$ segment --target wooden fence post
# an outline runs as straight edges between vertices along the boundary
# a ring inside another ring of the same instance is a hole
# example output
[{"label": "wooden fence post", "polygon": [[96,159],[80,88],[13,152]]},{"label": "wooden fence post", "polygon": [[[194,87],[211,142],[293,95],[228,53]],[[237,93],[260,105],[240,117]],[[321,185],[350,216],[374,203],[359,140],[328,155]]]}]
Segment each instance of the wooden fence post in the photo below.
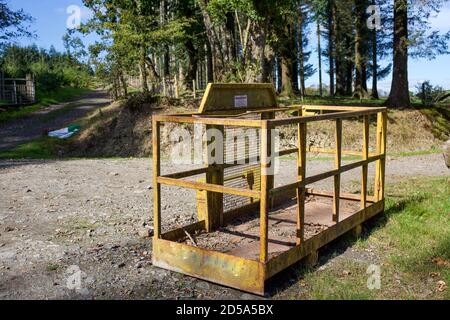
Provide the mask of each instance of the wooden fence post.
[{"label": "wooden fence post", "polygon": [[14,79],[13,84],[13,103],[16,104],[17,104],[17,89],[16,82]]}]

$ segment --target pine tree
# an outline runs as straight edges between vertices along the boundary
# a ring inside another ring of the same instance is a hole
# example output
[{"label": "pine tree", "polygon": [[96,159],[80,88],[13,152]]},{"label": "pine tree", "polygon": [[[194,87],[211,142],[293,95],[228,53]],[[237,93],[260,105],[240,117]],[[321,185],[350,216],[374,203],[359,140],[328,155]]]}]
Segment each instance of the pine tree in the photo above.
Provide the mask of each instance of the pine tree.
[{"label": "pine tree", "polygon": [[393,9],[394,13],[394,26],[393,47],[394,51],[393,64],[393,75],[390,95],[385,105],[395,108],[408,107],[410,104],[410,100],[408,76],[408,65],[409,53],[414,57],[424,57],[432,59],[441,54],[449,54],[448,43],[450,39],[450,32],[442,35],[439,32],[430,30],[429,19],[432,13],[440,11],[444,1],[432,0],[423,1],[418,4],[404,0],[395,0]]}]

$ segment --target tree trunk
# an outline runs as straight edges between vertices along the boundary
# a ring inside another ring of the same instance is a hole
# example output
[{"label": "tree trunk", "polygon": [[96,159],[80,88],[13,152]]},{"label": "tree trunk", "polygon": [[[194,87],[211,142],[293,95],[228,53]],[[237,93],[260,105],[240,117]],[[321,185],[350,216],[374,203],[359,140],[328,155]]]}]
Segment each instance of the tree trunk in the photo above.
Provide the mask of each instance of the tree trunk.
[{"label": "tree trunk", "polygon": [[345,95],[348,96],[352,96],[353,89],[352,84],[353,86],[353,73],[355,65],[353,61],[350,58],[347,62],[346,69],[346,77],[345,91]]},{"label": "tree trunk", "polygon": [[265,51],[264,59],[262,69],[262,77],[261,82],[263,83],[267,83],[272,82],[275,77],[272,76],[273,69],[274,63],[274,54],[272,49],[268,46],[266,46]]},{"label": "tree trunk", "polygon": [[266,57],[265,55],[266,39],[267,41],[266,35],[265,24],[262,22],[255,22],[253,26],[252,30],[250,34],[250,41],[251,45],[252,57],[251,61],[253,65],[256,65],[256,72],[247,73],[247,81],[252,82],[262,82],[264,78],[264,65]]},{"label": "tree trunk", "polygon": [[112,89],[112,93],[111,91],[112,97],[112,99],[115,101],[117,101],[119,97],[118,88],[119,86],[117,82],[117,78],[115,77],[113,77],[112,82],[113,82]]},{"label": "tree trunk", "polygon": [[292,61],[288,60],[289,59],[285,57],[281,57],[281,94],[284,96],[291,96],[293,92],[292,91],[292,84],[291,71]]},{"label": "tree trunk", "polygon": [[160,77],[156,69],[156,62],[153,60],[158,59],[153,56],[153,57],[146,56],[146,64],[150,71],[150,76],[151,80],[156,81],[158,81]]},{"label": "tree trunk", "polygon": [[320,22],[321,21],[317,20],[317,29],[318,49],[318,62],[319,82],[319,94],[321,98],[323,95],[323,89],[322,70],[322,61],[321,42]]},{"label": "tree trunk", "polygon": [[183,63],[179,63],[177,69],[178,67],[178,87],[181,91],[185,91],[186,89],[186,79],[185,75],[186,75],[185,69]]},{"label": "tree trunk", "polygon": [[146,63],[146,50],[145,46],[141,46],[140,51],[140,63],[139,63],[141,78],[141,87],[144,94],[149,94],[148,81],[148,77]]},{"label": "tree trunk", "polygon": [[126,98],[128,95],[128,85],[125,79],[124,75],[122,71],[120,71],[120,77],[119,75],[120,81],[120,85],[121,83],[123,93],[123,97]]},{"label": "tree trunk", "polygon": [[329,83],[330,97],[335,95],[335,53],[334,46],[333,42],[335,41],[334,29],[335,17],[335,12],[334,1],[330,0],[329,3],[330,8],[329,12],[328,21],[328,29],[329,35],[328,44],[329,66],[329,75],[330,79]]},{"label": "tree trunk", "polygon": [[356,0],[355,11],[356,18],[355,33],[355,86],[354,97],[363,98],[368,98],[367,85],[366,60],[366,45],[364,37],[365,27],[366,27],[365,20],[366,15],[365,12],[367,5],[366,1],[362,1]]},{"label": "tree trunk", "polygon": [[237,48],[236,39],[235,24],[235,20],[234,13],[230,12],[228,12],[226,16],[226,37],[229,47],[230,53],[230,57],[228,58],[233,61],[237,61]]},{"label": "tree trunk", "polygon": [[277,30],[277,36],[279,40],[277,44],[279,49],[281,66],[281,94],[285,96],[291,96],[293,93],[293,88],[294,66],[297,60],[296,58],[295,37],[295,27],[296,23],[292,19],[292,17],[287,15],[284,19],[283,24]]},{"label": "tree trunk", "polygon": [[207,75],[207,82],[210,83],[214,82],[214,67],[213,54],[211,46],[209,42],[210,41],[206,41],[206,55]]},{"label": "tree trunk", "polygon": [[371,98],[375,99],[379,99],[378,86],[377,88],[378,76],[378,61],[377,56],[378,52],[377,47],[377,32],[375,28],[372,33],[372,87]]},{"label": "tree trunk", "polygon": [[163,68],[165,78],[168,79],[170,76],[170,56],[169,47],[170,46],[166,45],[164,47],[164,53],[163,57],[164,69]]},{"label": "tree trunk", "polygon": [[393,76],[390,95],[385,105],[395,108],[410,107],[410,102],[408,75],[408,21],[407,0],[394,0],[394,48],[393,71]]},{"label": "tree trunk", "polygon": [[187,39],[185,43],[185,45],[187,52],[189,63],[188,62],[188,67],[186,75],[186,79],[188,86],[188,87],[192,86],[192,81],[195,80],[198,64],[198,54],[196,49],[193,43],[192,39]]},{"label": "tree trunk", "polygon": [[344,58],[338,50],[336,50],[335,66],[336,82],[335,94],[338,96],[344,96],[345,94],[345,78],[346,78]]},{"label": "tree trunk", "polygon": [[204,24],[206,31],[206,35],[209,43],[211,54],[212,60],[211,58],[212,65],[214,69],[212,70],[213,74],[220,78],[222,74],[224,66],[224,57],[223,50],[220,44],[220,42],[216,34],[212,20],[207,10],[207,4],[206,0],[198,0],[198,4],[201,10],[202,15]]},{"label": "tree trunk", "polygon": [[333,28],[334,39],[333,40],[334,44],[334,48],[335,76],[335,84],[336,82],[335,91],[335,95],[340,96],[344,96],[345,94],[345,58],[343,51],[345,49],[345,45],[343,41],[344,37],[343,37],[341,25],[342,21],[341,14],[337,12],[337,8],[335,5],[333,13],[334,18]]},{"label": "tree trunk", "polygon": [[303,14],[301,6],[299,6],[298,21],[298,34],[299,42],[298,40],[299,60],[299,74],[300,84],[299,84],[301,96],[304,97],[306,96],[305,73],[304,65],[305,59],[304,55],[303,40],[304,35],[303,32],[303,27],[304,21]]},{"label": "tree trunk", "polygon": [[[169,47],[166,43],[163,46],[163,54],[162,58],[163,68],[162,72],[163,76],[167,79],[170,75],[170,56]],[[166,23],[167,4],[166,0],[160,0],[160,24],[163,25]]]}]

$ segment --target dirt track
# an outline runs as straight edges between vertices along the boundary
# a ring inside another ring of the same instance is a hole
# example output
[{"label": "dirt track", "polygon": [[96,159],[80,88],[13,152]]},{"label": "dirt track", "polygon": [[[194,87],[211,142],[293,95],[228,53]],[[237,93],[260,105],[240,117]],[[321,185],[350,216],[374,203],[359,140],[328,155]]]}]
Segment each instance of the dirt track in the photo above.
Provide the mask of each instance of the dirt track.
[{"label": "dirt track", "polygon": [[[117,160],[31,161],[0,161],[0,299],[66,299],[70,298],[89,299],[94,298],[133,299],[178,298],[213,299],[218,298],[245,299],[254,297],[241,292],[156,268],[151,265],[151,240],[143,237],[144,225],[151,224],[152,192],[151,186],[151,159],[124,159]],[[387,182],[393,182],[404,176],[444,176],[450,174],[440,154],[392,159],[388,159]],[[190,221],[195,217],[194,193],[190,191],[164,188],[163,195],[167,202],[163,206],[163,218],[171,228]],[[292,179],[295,165],[294,161],[282,161],[281,181],[286,182]],[[343,183],[345,189],[352,190],[358,184],[360,171],[356,170],[345,176]],[[309,173],[322,172],[333,165],[330,161],[315,161],[310,164]],[[350,247],[344,252],[351,257],[359,258],[359,253]],[[275,287],[271,297],[276,298],[276,291],[284,289]],[[80,286],[73,282],[79,276]],[[364,257],[369,260],[377,257]]]},{"label": "dirt track", "polygon": [[[40,137],[46,131],[59,129],[82,117],[88,113],[100,107],[108,105],[110,101],[107,91],[97,90],[75,100],[65,103],[50,106],[41,110],[35,112],[23,118],[17,119],[4,124],[0,124],[0,150],[7,150],[19,145]],[[56,114],[60,110],[69,105],[74,106],[66,111]]]}]

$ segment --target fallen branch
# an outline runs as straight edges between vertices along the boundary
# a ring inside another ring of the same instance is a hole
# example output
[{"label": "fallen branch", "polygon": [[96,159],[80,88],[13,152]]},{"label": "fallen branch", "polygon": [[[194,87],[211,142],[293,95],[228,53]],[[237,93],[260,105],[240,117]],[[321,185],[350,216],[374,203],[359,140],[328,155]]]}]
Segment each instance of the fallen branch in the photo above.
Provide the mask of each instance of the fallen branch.
[{"label": "fallen branch", "polygon": [[187,231],[183,229],[184,232],[190,240],[194,245],[195,247],[199,247],[198,246],[195,240]]}]

